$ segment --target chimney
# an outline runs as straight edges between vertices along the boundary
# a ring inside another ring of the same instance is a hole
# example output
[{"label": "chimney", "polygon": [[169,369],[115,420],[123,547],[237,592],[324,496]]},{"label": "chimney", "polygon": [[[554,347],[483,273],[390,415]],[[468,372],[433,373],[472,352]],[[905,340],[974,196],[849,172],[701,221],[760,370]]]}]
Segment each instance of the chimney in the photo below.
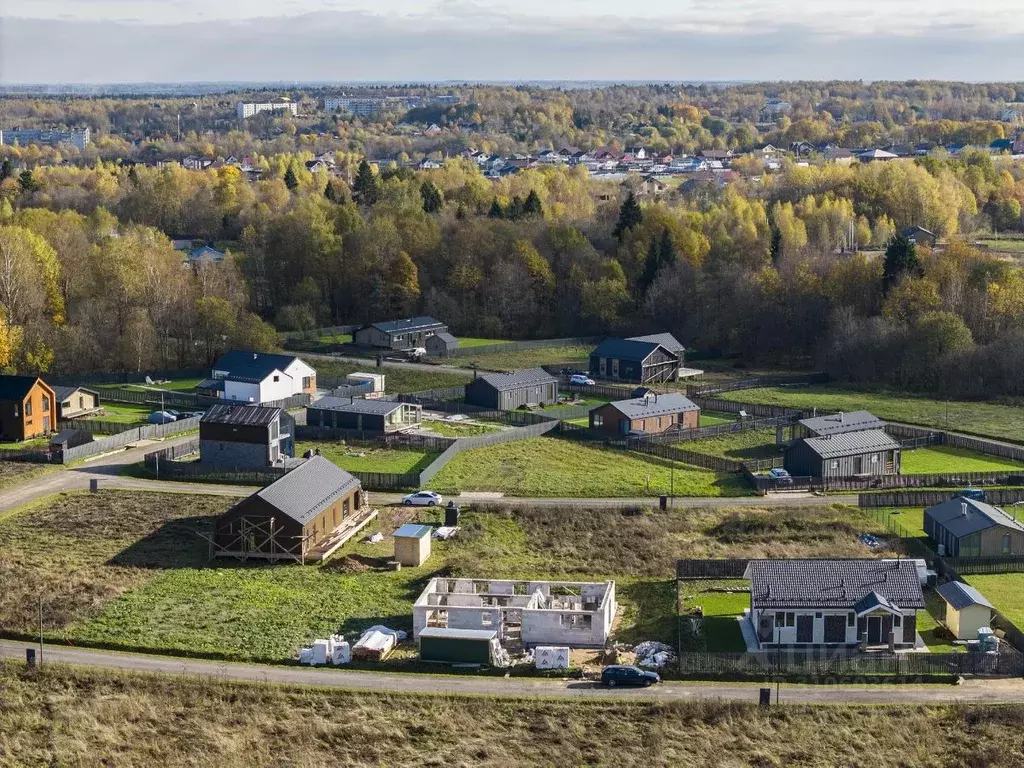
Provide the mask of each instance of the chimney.
[{"label": "chimney", "polygon": [[967,517],[969,513],[968,509],[968,505],[966,501],[962,501],[961,504],[961,513],[963,517]]}]

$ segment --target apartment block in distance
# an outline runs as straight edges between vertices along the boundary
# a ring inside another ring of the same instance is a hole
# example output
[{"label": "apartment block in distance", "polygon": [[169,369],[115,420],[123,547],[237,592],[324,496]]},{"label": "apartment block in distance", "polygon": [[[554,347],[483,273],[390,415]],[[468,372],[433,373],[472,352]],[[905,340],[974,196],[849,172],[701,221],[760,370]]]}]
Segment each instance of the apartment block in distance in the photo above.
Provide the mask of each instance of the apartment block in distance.
[{"label": "apartment block in distance", "polygon": [[238,102],[236,106],[236,111],[238,119],[246,119],[262,112],[282,112],[287,111],[293,116],[297,115],[297,103],[286,101],[257,103],[247,102]]},{"label": "apartment block in distance", "polygon": [[26,146],[31,144],[53,146],[70,145],[82,150],[91,143],[91,133],[89,127],[78,129],[61,130],[57,129],[24,129],[0,130],[0,145],[15,145]]}]

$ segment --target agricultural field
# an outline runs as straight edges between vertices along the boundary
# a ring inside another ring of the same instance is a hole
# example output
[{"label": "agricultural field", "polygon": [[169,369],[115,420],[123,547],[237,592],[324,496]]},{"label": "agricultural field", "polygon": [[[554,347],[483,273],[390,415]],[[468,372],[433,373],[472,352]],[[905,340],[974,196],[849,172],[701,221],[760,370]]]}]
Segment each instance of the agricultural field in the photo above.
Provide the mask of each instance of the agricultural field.
[{"label": "agricultural field", "polygon": [[[557,764],[653,768],[686,765],[713,765],[722,768],[785,766],[820,768],[839,766],[980,766],[1008,768],[1024,761],[1019,735],[1024,719],[1024,705],[787,706],[763,711],[754,704],[708,699],[662,702],[578,698],[570,700],[394,694],[139,675],[48,666],[34,675],[8,662],[0,667],[0,685],[6,693],[0,720],[0,752],[22,765],[160,765],[169,768],[197,765],[266,767],[282,765],[524,766]],[[870,744],[870,760],[865,759],[864,744]]]},{"label": "agricultural field", "polygon": [[553,438],[541,437],[469,450],[459,454],[438,473],[430,488],[447,494],[468,491],[499,491],[511,496],[534,497],[629,497],[652,496],[669,493],[671,488],[677,496],[750,496],[754,491],[737,475],[705,470],[651,456]]},{"label": "agricultural field", "polygon": [[464,511],[459,538],[433,542],[433,556],[424,567],[392,571],[385,566],[393,554],[389,534],[403,522],[440,523],[442,510],[386,507],[364,533],[384,532],[386,541],[371,545],[363,538],[349,543],[325,564],[242,564],[225,560],[209,561],[206,539],[216,515],[232,504],[231,499],[186,494],[102,491],[98,494],[72,493],[49,498],[0,518],[0,537],[6,544],[0,563],[0,631],[31,634],[37,629],[38,594],[44,595],[44,632],[51,640],[211,655],[232,659],[287,661],[301,644],[334,631],[352,635],[377,622],[405,630],[411,627],[411,605],[428,577],[438,572],[468,576],[483,574],[508,578],[615,579],[623,616],[617,637],[629,643],[651,638],[673,643],[676,634],[673,566],[677,557],[845,556],[870,553],[856,538],[860,532],[876,530],[872,519],[851,508],[646,511],[640,514],[600,508],[568,507],[555,516],[545,510],[511,507],[490,512]]},{"label": "agricultural field", "polygon": [[494,353],[473,357],[463,357],[452,359],[451,364],[469,368],[475,366],[483,370],[507,371],[547,365],[585,369],[589,366],[589,355],[595,345],[585,346],[565,346]]},{"label": "agricultural field", "polygon": [[[404,393],[461,386],[471,381],[471,373],[467,371],[465,375],[447,370],[437,370],[409,369],[386,365],[382,370],[386,377],[385,388],[388,393]],[[351,363],[327,361],[318,359],[310,362],[317,370],[318,377],[336,377],[343,378],[348,374],[360,371],[374,370],[372,360],[361,363]]]},{"label": "agricultural field", "polygon": [[992,456],[953,446],[932,446],[903,451],[901,455],[901,470],[904,475],[949,473],[956,472],[997,472],[1024,469],[1024,464],[1008,459]]},{"label": "agricultural field", "polygon": [[782,456],[782,448],[775,443],[776,434],[774,429],[764,429],[760,430],[748,430],[695,441],[688,441],[677,444],[677,447],[694,452],[742,461],[776,458]]},{"label": "agricultural field", "polygon": [[379,447],[375,444],[363,444],[341,441],[336,442],[322,441],[297,441],[295,448],[296,456],[301,456],[308,450],[319,450],[320,454],[345,470],[355,472],[359,471],[400,474],[420,471],[431,463],[438,454],[412,449],[395,449]]},{"label": "agricultural field", "polygon": [[1024,432],[1024,408],[1017,405],[961,401],[946,401],[895,393],[862,392],[825,385],[794,388],[783,387],[754,389],[723,393],[720,397],[741,403],[760,403],[807,409],[815,408],[836,411],[868,410],[881,419],[992,437],[1012,441],[1020,441]]}]

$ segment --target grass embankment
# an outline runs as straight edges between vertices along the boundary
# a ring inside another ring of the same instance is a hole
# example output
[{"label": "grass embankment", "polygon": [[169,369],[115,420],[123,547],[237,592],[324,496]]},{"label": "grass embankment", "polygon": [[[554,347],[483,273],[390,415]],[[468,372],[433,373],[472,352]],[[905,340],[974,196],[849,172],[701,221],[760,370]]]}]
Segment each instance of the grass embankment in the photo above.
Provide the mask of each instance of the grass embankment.
[{"label": "grass embankment", "polygon": [[935,474],[959,472],[990,472],[1011,471],[1024,469],[1024,464],[1010,460],[984,454],[952,446],[935,446],[903,451],[901,458],[901,469],[903,475],[926,474]]},{"label": "grass embankment", "polygon": [[296,444],[295,450],[296,456],[302,456],[308,450],[319,450],[321,455],[347,471],[359,471],[401,474],[420,471],[440,454],[410,449],[393,449],[377,447],[373,444],[365,445],[349,442],[301,441]]},{"label": "grass embankment", "polygon": [[455,365],[468,368],[474,365],[483,370],[507,371],[548,365],[586,370],[589,364],[589,356],[595,345],[586,346],[564,346],[494,353],[484,355],[455,358],[449,362]]},{"label": "grass embankment", "polygon": [[989,706],[787,706],[760,711],[754,702],[736,704],[715,699],[671,702],[494,698],[364,692],[127,674],[49,666],[34,675],[9,664],[0,668],[0,686],[5,690],[5,705],[0,711],[0,753],[18,765],[76,765],[247,766],[311,765],[498,766],[545,765],[644,766],[714,765],[723,768],[790,766],[817,768],[841,766],[985,766],[1003,768],[1024,763],[1019,733],[1024,722],[1024,705]]},{"label": "grass embankment", "polygon": [[468,577],[585,580],[615,579],[623,618],[617,636],[628,643],[645,639],[676,640],[673,567],[677,557],[844,556],[873,554],[855,538],[876,524],[856,509],[838,506],[821,509],[684,510],[633,514],[603,508],[567,507],[554,516],[547,510],[509,508],[492,512],[465,511],[459,536],[448,542],[434,541],[432,558],[422,567],[391,571],[385,564],[394,555],[390,535],[401,522],[440,523],[442,510],[386,508],[364,533],[383,532],[382,543],[350,542],[325,564],[241,564],[225,559],[209,560],[206,540],[216,516],[234,500],[183,494],[105,491],[60,495],[0,518],[0,630],[29,634],[38,631],[38,595],[44,596],[44,632],[51,640],[157,651],[215,655],[231,659],[289,660],[301,644],[336,631],[352,637],[374,623],[411,630],[412,605],[428,578],[439,572]]},{"label": "grass embankment", "polygon": [[[387,365],[379,371],[385,374],[385,390],[389,393],[405,393],[462,386],[471,381],[471,372],[464,374],[443,370],[433,371],[429,370],[401,368]],[[318,359],[310,362],[316,367],[318,377],[344,377],[353,372],[377,372],[373,362],[369,360],[363,363],[348,363],[328,361]]]},{"label": "grass embankment", "polygon": [[440,471],[430,488],[449,493],[468,491],[496,491],[523,497],[635,497],[665,495],[673,488],[676,496],[745,496],[753,493],[748,484],[735,474],[709,471],[652,456],[559,439],[541,437],[470,450],[459,454]]},{"label": "grass embankment", "polygon": [[842,411],[868,410],[881,419],[986,436],[1013,441],[1021,441],[1024,434],[1024,408],[1015,405],[964,401],[947,401],[896,393],[863,392],[826,385],[794,388],[762,388],[723,393],[720,397],[741,403],[760,403],[807,409],[816,408],[823,410]]}]

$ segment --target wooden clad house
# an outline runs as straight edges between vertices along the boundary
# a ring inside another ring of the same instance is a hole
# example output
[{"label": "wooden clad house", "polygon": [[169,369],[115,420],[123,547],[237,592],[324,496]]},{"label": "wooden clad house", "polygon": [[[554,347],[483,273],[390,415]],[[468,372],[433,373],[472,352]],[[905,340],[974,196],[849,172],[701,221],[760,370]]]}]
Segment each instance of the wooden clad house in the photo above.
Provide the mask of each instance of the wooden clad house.
[{"label": "wooden clad house", "polygon": [[421,316],[405,319],[374,323],[355,330],[353,334],[353,342],[358,345],[383,349],[402,350],[417,348],[427,348],[428,339],[436,334],[447,333],[448,329],[447,325],[429,316]]},{"label": "wooden clad house", "polygon": [[504,410],[514,410],[525,405],[552,405],[558,401],[558,382],[556,378],[542,369],[532,368],[505,374],[494,373],[481,375],[465,386],[465,399],[468,404],[489,408]]},{"label": "wooden clad house", "polygon": [[58,419],[63,420],[86,417],[99,411],[100,407],[100,401],[99,394],[95,391],[84,387],[66,386],[54,386],[53,389],[56,396]]},{"label": "wooden clad house", "polygon": [[876,476],[900,474],[901,449],[899,444],[881,429],[868,430],[797,439],[785,452],[784,467],[792,476],[832,478],[838,479],[862,476]]},{"label": "wooden clad house", "polygon": [[294,438],[293,419],[281,408],[260,406],[217,404],[208,409],[200,419],[200,462],[204,465],[232,470],[249,469],[264,469],[269,467],[284,466],[286,459],[294,454]]},{"label": "wooden clad house", "polygon": [[359,480],[322,456],[314,456],[266,487],[234,505],[217,519],[211,543],[211,556],[300,561],[321,559],[345,542],[372,518]]},{"label": "wooden clad house", "polygon": [[590,355],[589,373],[596,378],[644,384],[648,383],[674,381],[678,379],[682,360],[680,354],[671,352],[658,341],[608,338],[601,342]]},{"label": "wooden clad house", "polygon": [[953,557],[992,557],[1024,554],[1024,525],[1002,509],[982,501],[961,496],[957,496],[926,509],[923,518],[923,530],[936,543],[940,553]]},{"label": "wooden clad house", "polygon": [[0,376],[0,438],[4,441],[23,441],[46,435],[55,430],[58,418],[57,398],[53,389],[37,376]]}]

